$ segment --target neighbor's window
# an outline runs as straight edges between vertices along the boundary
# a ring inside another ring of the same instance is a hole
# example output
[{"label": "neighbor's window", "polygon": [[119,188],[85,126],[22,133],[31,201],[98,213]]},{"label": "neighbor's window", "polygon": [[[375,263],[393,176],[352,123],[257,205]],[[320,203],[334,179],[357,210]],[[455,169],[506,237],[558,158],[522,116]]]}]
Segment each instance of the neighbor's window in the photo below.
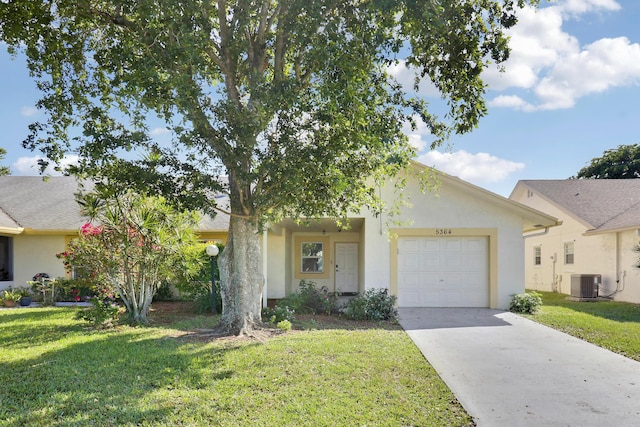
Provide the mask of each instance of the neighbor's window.
[{"label": "neighbor's window", "polygon": [[324,273],[324,244],[321,242],[303,242],[301,245],[301,272],[308,273]]},{"label": "neighbor's window", "polygon": [[537,246],[535,247],[534,248],[534,265],[538,266],[541,265],[541,258],[542,260],[541,253],[541,246]]},{"label": "neighbor's window", "polygon": [[12,238],[10,237],[0,236],[0,281],[13,281],[12,251]]},{"label": "neighbor's window", "polygon": [[568,242],[564,243],[564,263],[567,264],[574,264],[574,242]]}]

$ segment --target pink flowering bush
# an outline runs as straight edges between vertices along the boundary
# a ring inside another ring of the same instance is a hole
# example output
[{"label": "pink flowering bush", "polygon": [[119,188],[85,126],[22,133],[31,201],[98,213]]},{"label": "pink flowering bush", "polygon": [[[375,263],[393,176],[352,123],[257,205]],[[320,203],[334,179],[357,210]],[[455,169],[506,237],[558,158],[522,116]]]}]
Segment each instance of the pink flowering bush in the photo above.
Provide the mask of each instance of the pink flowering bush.
[{"label": "pink flowering bush", "polygon": [[[99,300],[109,294],[117,294],[124,305],[130,323],[143,324],[148,322],[147,316],[153,296],[162,282],[183,279],[200,270],[202,262],[199,257],[191,256],[188,248],[197,243],[194,231],[199,217],[189,212],[178,212],[166,203],[165,199],[154,197],[143,197],[129,192],[107,202],[91,205],[92,209],[84,208],[91,221],[83,225],[77,238],[71,241],[67,250],[59,255],[68,271],[74,271],[75,275],[94,287]],[[98,199],[94,193],[86,196],[94,200]],[[80,204],[85,207],[90,204]]]}]

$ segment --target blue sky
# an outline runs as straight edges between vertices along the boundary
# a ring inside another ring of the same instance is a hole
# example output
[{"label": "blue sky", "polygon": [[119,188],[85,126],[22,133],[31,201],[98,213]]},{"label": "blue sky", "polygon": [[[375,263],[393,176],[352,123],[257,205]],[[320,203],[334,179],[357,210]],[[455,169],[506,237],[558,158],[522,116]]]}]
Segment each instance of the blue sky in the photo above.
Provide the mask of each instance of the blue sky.
[{"label": "blue sky", "polygon": [[[519,12],[519,24],[510,31],[512,52],[504,73],[488,69],[485,79],[490,88],[487,94],[489,113],[472,133],[451,138],[449,146],[430,152],[425,149],[430,136],[420,127],[415,131],[406,130],[411,140],[420,150],[419,161],[507,197],[519,179],[563,179],[574,175],[594,157],[599,157],[605,150],[640,141],[640,0],[560,0],[553,2],[542,1],[538,11],[528,8]],[[21,142],[28,133],[27,125],[45,116],[34,107],[39,95],[22,59],[12,60],[4,49],[0,52],[0,127],[3,131],[0,144],[8,153],[2,164],[10,167],[14,175],[36,175],[35,165],[39,154],[22,149]],[[440,99],[429,85],[423,85],[419,94],[436,105]],[[390,71],[401,81],[408,81],[408,71],[401,64]],[[159,138],[165,138],[162,128],[155,131]]]}]

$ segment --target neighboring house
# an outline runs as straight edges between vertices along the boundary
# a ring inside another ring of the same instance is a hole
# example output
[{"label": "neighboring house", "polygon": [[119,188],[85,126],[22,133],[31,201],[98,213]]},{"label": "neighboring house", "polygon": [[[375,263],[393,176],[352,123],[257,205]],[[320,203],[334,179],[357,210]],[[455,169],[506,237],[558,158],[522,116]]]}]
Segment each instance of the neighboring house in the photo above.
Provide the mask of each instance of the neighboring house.
[{"label": "neighboring house", "polygon": [[518,182],[511,195],[511,199],[558,218],[563,224],[546,231],[525,235],[525,275],[527,288],[571,294],[572,275],[602,275],[598,287],[598,295],[635,303],[640,302],[640,271],[637,267],[639,254],[634,251],[640,240],[640,179],[573,179],[569,180],[527,180]]},{"label": "neighboring house", "polygon": [[[350,217],[349,228],[341,229],[330,219],[317,220],[304,225],[288,220],[269,225],[262,235],[263,263],[265,278],[264,301],[282,298],[297,290],[301,280],[309,280],[330,290],[351,294],[374,288],[385,288],[398,297],[399,307],[477,307],[508,308],[511,294],[524,292],[523,233],[557,225],[555,218],[448,175],[437,172],[438,190],[422,192],[416,174],[429,169],[416,162],[401,177],[408,181],[402,193],[408,204],[393,218],[365,210]],[[2,256],[12,275],[9,284],[21,285],[37,272],[46,272],[52,276],[64,276],[63,264],[55,257],[84,222],[77,212],[73,199],[75,184],[71,178],[51,178],[47,184],[37,177],[0,177],[0,207],[8,216],[0,216],[0,235],[5,248]],[[209,219],[201,224],[202,238],[225,240],[228,220],[224,215],[218,215],[214,221]],[[379,189],[383,199],[388,202],[395,198],[393,184]],[[21,208],[26,202],[35,205],[24,212]]]},{"label": "neighboring house", "polygon": [[[23,287],[37,273],[46,273],[51,277],[65,277],[66,273],[62,263],[55,255],[64,251],[69,240],[78,235],[80,227],[88,221],[80,213],[74,195],[79,189],[76,179],[72,177],[50,177],[46,179],[36,176],[0,176],[0,290],[9,287]],[[207,217],[200,225],[200,238],[225,241],[228,221],[223,218],[213,220]]]}]

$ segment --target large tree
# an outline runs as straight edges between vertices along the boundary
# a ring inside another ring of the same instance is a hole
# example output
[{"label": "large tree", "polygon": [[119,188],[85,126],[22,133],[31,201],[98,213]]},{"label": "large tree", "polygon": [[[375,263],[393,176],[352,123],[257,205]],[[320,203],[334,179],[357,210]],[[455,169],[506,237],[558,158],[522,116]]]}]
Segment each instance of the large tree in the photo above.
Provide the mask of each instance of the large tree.
[{"label": "large tree", "polygon": [[577,174],[577,178],[610,179],[629,179],[640,178],[640,145],[634,144],[632,145],[621,145],[617,148],[604,151],[602,157],[595,158],[591,160],[590,164],[581,169]]},{"label": "large tree", "polygon": [[[10,174],[10,170],[9,167],[0,165],[0,176],[4,175],[8,175]],[[0,147],[0,161],[4,159],[6,155],[6,151],[4,148]]]},{"label": "large tree", "polygon": [[[538,0],[235,0],[202,1],[12,0],[0,3],[0,36],[13,52],[22,50],[44,96],[37,105],[50,114],[47,122],[33,124],[24,146],[41,150],[53,161],[72,149],[83,159],[75,173],[115,179],[127,186],[142,186],[192,208],[225,212],[231,216],[227,245],[221,259],[224,328],[236,333],[248,332],[260,319],[260,299],[263,282],[258,230],[263,223],[285,217],[346,217],[349,211],[376,204],[376,179],[396,173],[415,154],[402,133],[403,124],[419,116],[433,135],[432,148],[438,145],[452,132],[464,133],[474,128],[486,111],[481,73],[490,62],[503,62],[508,56],[508,40],[502,30],[516,24],[516,8]],[[401,63],[414,73],[416,88],[421,79],[433,82],[447,104],[442,118],[430,113],[424,100],[416,99],[389,74],[389,67]],[[173,136],[173,146],[159,144],[150,137],[150,119],[160,119]],[[220,191],[229,195],[229,206],[216,206],[211,197]],[[145,154],[127,155],[127,150]]]}]

